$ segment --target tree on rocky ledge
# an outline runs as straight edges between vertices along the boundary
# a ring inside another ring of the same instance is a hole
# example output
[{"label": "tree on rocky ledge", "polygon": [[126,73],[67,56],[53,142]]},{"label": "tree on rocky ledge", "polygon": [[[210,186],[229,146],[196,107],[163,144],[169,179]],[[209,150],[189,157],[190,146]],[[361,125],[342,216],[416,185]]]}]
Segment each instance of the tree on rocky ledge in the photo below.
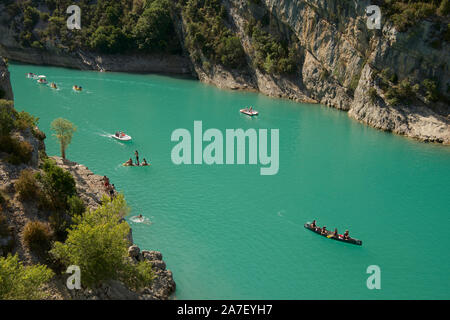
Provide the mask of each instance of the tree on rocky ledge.
[{"label": "tree on rocky ledge", "polygon": [[61,151],[61,155],[63,159],[66,159],[65,154],[66,149],[71,142],[73,135],[76,131],[76,126],[69,121],[65,119],[61,118],[57,118],[51,123],[51,127],[54,132],[55,130],[55,132],[54,136],[59,140],[60,144]]}]

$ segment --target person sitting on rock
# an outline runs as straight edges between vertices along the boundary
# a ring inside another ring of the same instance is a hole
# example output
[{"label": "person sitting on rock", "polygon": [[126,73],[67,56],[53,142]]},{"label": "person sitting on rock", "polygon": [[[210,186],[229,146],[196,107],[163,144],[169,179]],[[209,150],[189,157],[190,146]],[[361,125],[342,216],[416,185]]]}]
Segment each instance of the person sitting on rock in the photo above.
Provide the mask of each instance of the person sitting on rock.
[{"label": "person sitting on rock", "polygon": [[108,177],[105,176],[103,177],[104,185],[107,189],[108,188],[110,184],[110,181]]}]

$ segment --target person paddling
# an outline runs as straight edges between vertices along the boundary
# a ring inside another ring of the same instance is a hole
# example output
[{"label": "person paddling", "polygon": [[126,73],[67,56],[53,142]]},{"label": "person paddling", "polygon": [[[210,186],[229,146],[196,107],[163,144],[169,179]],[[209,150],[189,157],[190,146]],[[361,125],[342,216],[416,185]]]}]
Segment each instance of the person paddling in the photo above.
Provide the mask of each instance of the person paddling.
[{"label": "person paddling", "polygon": [[347,240],[351,237],[349,237],[349,232],[350,231],[346,230],[343,236],[345,240]]},{"label": "person paddling", "polygon": [[338,233],[338,229],[336,227],[335,230],[333,233],[333,237],[338,238],[339,237]]},{"label": "person paddling", "polygon": [[142,166],[148,166],[149,165],[146,159],[144,157],[143,159]]},{"label": "person paddling", "polygon": [[314,229],[316,229],[316,220],[313,220],[313,221],[310,226]]},{"label": "person paddling", "polygon": [[326,235],[327,233],[326,226],[323,226],[321,233],[322,235]]}]

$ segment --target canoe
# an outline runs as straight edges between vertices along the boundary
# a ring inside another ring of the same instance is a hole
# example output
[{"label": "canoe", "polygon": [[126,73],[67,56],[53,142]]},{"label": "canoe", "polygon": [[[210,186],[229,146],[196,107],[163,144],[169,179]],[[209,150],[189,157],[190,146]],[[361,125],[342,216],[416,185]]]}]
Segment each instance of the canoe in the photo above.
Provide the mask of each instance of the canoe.
[{"label": "canoe", "polygon": [[[350,238],[346,240],[344,239],[342,235],[339,235],[339,237],[336,237],[332,236],[328,239],[331,239],[339,241],[357,245],[362,245],[362,241],[354,238]],[[329,231],[325,232],[327,233],[326,235],[322,235],[321,232],[321,228],[314,229],[309,223],[306,223],[304,226],[305,228],[310,230],[318,234],[328,238],[328,236],[332,235],[335,232]]]},{"label": "canoe", "polygon": [[255,116],[259,114],[258,111],[253,110],[251,111],[248,109],[241,109],[240,112],[249,116]]}]

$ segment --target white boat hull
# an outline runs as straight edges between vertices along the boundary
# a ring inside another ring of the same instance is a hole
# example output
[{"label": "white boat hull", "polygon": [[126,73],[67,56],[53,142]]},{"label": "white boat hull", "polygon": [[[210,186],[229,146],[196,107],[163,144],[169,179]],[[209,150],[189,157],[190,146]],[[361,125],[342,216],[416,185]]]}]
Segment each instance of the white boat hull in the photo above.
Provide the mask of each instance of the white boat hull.
[{"label": "white boat hull", "polygon": [[119,141],[130,141],[133,139],[129,136],[127,135],[121,136],[123,137],[118,137],[115,135],[111,135],[111,137]]},{"label": "white boat hull", "polygon": [[253,110],[251,111],[247,110],[249,109],[241,109],[240,112],[249,116],[255,116],[259,114],[258,111]]}]

